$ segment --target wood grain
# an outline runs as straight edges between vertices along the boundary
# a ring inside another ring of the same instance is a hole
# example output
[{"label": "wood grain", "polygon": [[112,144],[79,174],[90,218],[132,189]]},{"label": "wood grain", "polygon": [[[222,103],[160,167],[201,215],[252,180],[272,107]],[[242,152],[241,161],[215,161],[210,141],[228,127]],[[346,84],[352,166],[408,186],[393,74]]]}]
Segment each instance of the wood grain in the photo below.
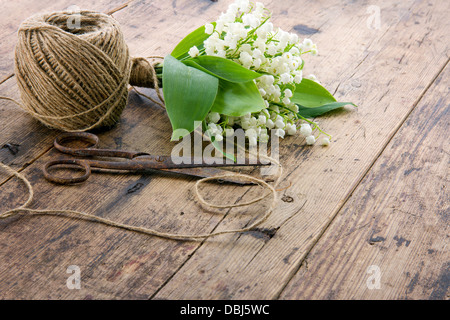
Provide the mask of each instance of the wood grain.
[{"label": "wood grain", "polygon": [[[448,64],[390,143],[327,230],[308,255],[297,273],[281,295],[283,299],[427,299],[449,300],[449,286],[450,258],[449,243],[450,201],[448,192],[450,152],[446,134],[450,128],[450,95],[449,87],[450,69]],[[373,265],[377,266],[381,273],[379,288],[374,288],[369,268]]]},{"label": "wood grain", "polygon": [[[329,149],[314,148],[310,149],[284,144],[281,151],[283,163],[287,165],[287,178],[293,185],[284,193],[295,201],[288,203],[282,203],[275,215],[278,219],[267,226],[279,228],[275,235],[268,241],[263,241],[247,236],[237,236],[224,242],[221,247],[205,243],[158,293],[155,298],[236,299],[277,297],[283,286],[302,262],[305,254],[319,237],[376,158],[431,81],[447,61],[448,47],[448,36],[432,27],[436,24],[447,24],[438,3],[431,6],[426,2],[403,3],[382,10],[389,13],[393,20],[386,21],[380,38],[370,41],[361,27],[361,16],[355,15],[347,22],[344,15],[332,29],[325,29],[315,40],[319,43],[329,43],[345,32],[350,24],[358,30],[351,33],[353,48],[349,44],[338,57],[344,60],[358,52],[358,45],[363,42],[369,45],[365,48],[366,56],[348,75],[344,72],[335,79],[342,79],[338,90],[351,90],[351,94],[340,99],[354,100],[356,96],[359,103],[358,113],[334,113],[334,118],[326,118],[327,129],[335,133],[335,140]],[[447,54],[427,55],[418,52],[429,52],[429,48],[416,40],[425,38],[434,45],[443,46],[438,51]],[[434,61],[422,65],[425,55]],[[325,62],[322,68],[332,67]],[[359,10],[353,7],[350,12]],[[435,69],[429,74],[430,67]],[[420,74],[419,80],[414,74]],[[403,8],[409,4],[411,8]]]},{"label": "wood grain", "polygon": [[[82,221],[51,217],[15,218],[0,223],[0,298],[75,298],[79,299],[126,298],[275,298],[297,270],[305,255],[321,235],[387,143],[447,60],[449,39],[445,29],[447,4],[421,1],[398,1],[381,5],[382,22],[380,31],[366,28],[367,4],[336,1],[327,2],[327,8],[317,1],[270,1],[265,4],[274,11],[274,24],[312,38],[319,44],[320,57],[308,59],[306,72],[313,72],[341,100],[351,100],[359,105],[358,111],[340,111],[320,120],[323,128],[335,137],[330,148],[306,147],[301,137],[291,137],[282,143],[281,152],[286,174],[284,185],[293,184],[283,194],[275,216],[263,229],[241,235],[222,236],[200,244],[162,240]],[[169,232],[196,233],[246,225],[265,209],[263,203],[250,209],[207,211],[196,203],[191,190],[193,180],[159,175],[129,175],[95,174],[88,183],[68,188],[51,185],[44,180],[40,169],[44,163],[58,154],[53,150],[47,151],[55,134],[38,125],[29,127],[30,118],[12,109],[1,136],[24,144],[23,153],[16,156],[0,154],[23,171],[35,186],[36,196],[33,208],[63,208],[80,210],[130,224],[155,228]],[[218,16],[228,6],[224,1],[169,1],[135,2],[113,15],[122,26],[133,55],[166,54],[186,34],[199,25]],[[173,145],[169,142],[170,126],[164,111],[132,93],[119,126],[100,134],[103,146],[169,154]],[[222,189],[210,187],[204,191],[209,199],[231,203],[242,197],[246,200],[259,193],[257,189],[229,187]],[[15,180],[10,180],[0,186],[0,212],[23,202],[26,196],[23,186]],[[69,290],[65,284],[68,265],[79,265],[82,272],[82,290]],[[0,86],[0,90],[14,94],[14,82],[12,78]],[[301,14],[308,8],[308,15]]]}]

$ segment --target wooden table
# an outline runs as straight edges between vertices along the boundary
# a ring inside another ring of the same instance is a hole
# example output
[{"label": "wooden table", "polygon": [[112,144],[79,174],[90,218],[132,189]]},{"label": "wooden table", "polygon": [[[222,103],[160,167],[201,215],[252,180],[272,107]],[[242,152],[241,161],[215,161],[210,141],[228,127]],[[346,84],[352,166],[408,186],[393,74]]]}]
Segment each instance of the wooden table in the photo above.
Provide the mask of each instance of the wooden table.
[{"label": "wooden table", "polygon": [[[280,144],[280,158],[285,170],[280,188],[292,185],[279,193],[280,201],[272,217],[256,231],[222,236],[200,242],[187,242],[162,239],[81,220],[49,216],[17,217],[0,221],[0,299],[407,299],[448,299],[450,282],[448,165],[449,161],[449,84],[450,2],[435,0],[378,1],[375,7],[364,1],[289,1],[264,1],[272,11],[274,25],[314,40],[318,45],[320,56],[307,58],[305,73],[313,73],[341,101],[353,101],[359,106],[331,113],[318,119],[322,128],[333,136],[330,147],[307,146],[301,136],[288,137]],[[194,179],[160,175],[97,174],[86,183],[70,187],[51,184],[42,177],[42,164],[57,155],[51,144],[59,132],[45,127],[10,102],[0,100],[0,160],[26,176],[36,190],[32,208],[73,209],[124,223],[175,233],[202,233],[245,226],[263,212],[267,203],[239,209],[213,210],[200,206],[192,192]],[[121,0],[77,1],[79,7],[111,13],[120,23],[133,56],[165,55],[190,31],[217,17],[227,8],[229,1],[190,0],[125,2]],[[175,143],[170,143],[170,125],[164,110],[131,90],[128,105],[119,124],[111,130],[100,134],[102,146],[169,154]],[[19,22],[36,12],[61,10],[74,3],[66,0],[2,2],[1,18],[0,95],[20,99],[13,72],[13,52]],[[0,213],[21,204],[27,199],[26,187],[21,182],[2,171],[0,175]],[[260,192],[256,187],[229,187],[204,189],[207,199],[230,203],[249,199]],[[69,266],[78,266],[81,273],[81,289],[68,289]]]}]

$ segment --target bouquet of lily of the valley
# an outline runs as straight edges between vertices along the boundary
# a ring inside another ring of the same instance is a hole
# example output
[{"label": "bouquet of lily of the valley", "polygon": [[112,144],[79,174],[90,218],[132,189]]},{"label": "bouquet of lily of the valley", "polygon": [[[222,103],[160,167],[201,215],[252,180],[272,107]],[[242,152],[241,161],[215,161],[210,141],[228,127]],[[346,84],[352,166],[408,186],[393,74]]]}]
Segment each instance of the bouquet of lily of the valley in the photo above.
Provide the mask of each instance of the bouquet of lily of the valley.
[{"label": "bouquet of lily of the valley", "polygon": [[309,39],[300,40],[296,34],[289,33],[274,27],[270,20],[270,12],[260,3],[251,3],[247,0],[237,0],[214,22],[202,26],[185,37],[164,60],[162,78],[163,90],[166,107],[173,129],[172,139],[177,140],[195,130],[198,123],[202,123],[207,136],[216,143],[227,137],[233,136],[235,129],[243,128],[249,146],[255,146],[258,142],[265,143],[269,141],[271,133],[280,138],[300,132],[305,138],[307,144],[314,144],[317,139],[314,132],[324,133],[323,144],[329,144],[329,136],[320,129],[311,119],[322,114],[350,103],[337,101],[317,80],[315,76],[303,77],[304,55],[317,55],[318,51],[316,45]]}]

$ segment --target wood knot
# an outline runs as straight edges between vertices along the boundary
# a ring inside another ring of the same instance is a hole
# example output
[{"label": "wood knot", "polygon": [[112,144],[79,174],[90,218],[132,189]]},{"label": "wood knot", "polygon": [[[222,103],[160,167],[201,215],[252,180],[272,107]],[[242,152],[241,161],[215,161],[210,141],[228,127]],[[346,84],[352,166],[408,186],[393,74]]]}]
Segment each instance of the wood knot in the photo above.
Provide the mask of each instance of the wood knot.
[{"label": "wood knot", "polygon": [[290,196],[286,195],[285,195],[280,199],[284,202],[291,203],[295,200]]}]

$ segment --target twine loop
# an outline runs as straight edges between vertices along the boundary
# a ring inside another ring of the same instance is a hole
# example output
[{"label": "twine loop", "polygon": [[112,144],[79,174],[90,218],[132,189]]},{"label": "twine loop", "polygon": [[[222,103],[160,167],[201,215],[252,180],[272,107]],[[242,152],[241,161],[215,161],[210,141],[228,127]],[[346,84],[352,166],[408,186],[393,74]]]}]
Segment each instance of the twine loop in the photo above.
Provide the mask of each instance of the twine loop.
[{"label": "twine loop", "polygon": [[[33,199],[34,193],[32,185],[24,175],[14,170],[8,166],[0,162],[0,168],[20,179],[26,186],[28,191],[28,197],[24,204],[16,208],[7,211],[0,214],[0,221],[25,212],[31,215],[43,215],[64,216],[70,218],[76,218],[99,223],[109,226],[117,228],[172,240],[189,241],[201,241],[216,236],[225,234],[240,233],[250,231],[267,220],[273,212],[277,203],[277,191],[275,188],[280,178],[281,166],[278,167],[277,179],[274,186],[270,185],[262,179],[256,178],[248,175],[237,173],[232,174],[232,176],[257,183],[259,185],[269,190],[272,197],[270,205],[263,215],[247,227],[196,235],[190,234],[177,234],[164,232],[153,229],[129,225],[93,215],[78,211],[61,209],[59,210],[46,209],[42,210],[28,208]],[[267,198],[268,194],[259,197],[247,202],[235,204],[227,205],[214,204],[205,200],[201,195],[199,191],[199,187],[202,183],[213,180],[229,177],[230,175],[219,176],[204,178],[197,181],[195,185],[195,193],[197,198],[201,204],[215,208],[230,208],[246,206],[253,204]],[[275,159],[270,158],[275,162],[279,164]]]}]

